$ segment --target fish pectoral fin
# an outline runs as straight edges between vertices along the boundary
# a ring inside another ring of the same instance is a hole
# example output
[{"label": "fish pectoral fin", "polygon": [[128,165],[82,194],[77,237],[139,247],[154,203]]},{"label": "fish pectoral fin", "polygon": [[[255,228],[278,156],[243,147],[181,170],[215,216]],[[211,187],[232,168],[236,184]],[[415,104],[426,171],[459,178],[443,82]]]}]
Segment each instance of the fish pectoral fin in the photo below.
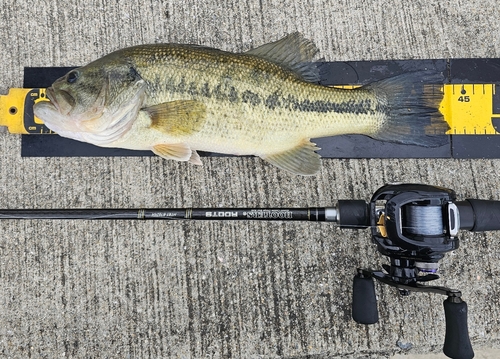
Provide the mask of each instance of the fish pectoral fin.
[{"label": "fish pectoral fin", "polygon": [[246,54],[256,56],[278,64],[292,71],[305,81],[316,82],[320,80],[319,71],[317,65],[313,63],[315,57],[319,51],[314,43],[306,38],[297,31],[277,41],[263,45],[245,52]]},{"label": "fish pectoral fin", "polygon": [[315,152],[315,151],[320,149],[316,145],[308,140],[305,140],[304,142],[294,148],[281,153],[261,156],[262,159],[280,168],[298,175],[303,175],[307,176],[316,174],[320,170],[321,166],[320,155]]},{"label": "fish pectoral fin", "polygon": [[206,107],[204,103],[194,100],[179,100],[175,101],[167,102],[141,109],[149,114],[152,122],[150,127],[175,137],[180,137],[193,134],[200,130],[205,121],[206,115]]},{"label": "fish pectoral fin", "polygon": [[183,143],[177,143],[175,144],[159,144],[152,147],[152,152],[161,157],[167,159],[175,160],[180,161],[190,161],[194,153],[196,157],[197,155],[196,151],[191,150],[189,146]]}]

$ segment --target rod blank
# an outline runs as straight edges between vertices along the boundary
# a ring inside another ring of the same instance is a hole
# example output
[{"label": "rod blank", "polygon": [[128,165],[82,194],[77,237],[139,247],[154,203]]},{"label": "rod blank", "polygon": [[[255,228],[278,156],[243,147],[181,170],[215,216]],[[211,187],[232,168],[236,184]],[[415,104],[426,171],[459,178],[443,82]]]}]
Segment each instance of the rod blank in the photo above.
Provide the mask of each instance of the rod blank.
[{"label": "rod blank", "polygon": [[74,219],[97,220],[119,220],[123,219],[130,220],[179,220],[183,219],[204,220],[260,220],[299,221],[321,221],[336,222],[336,216],[330,215],[336,210],[333,208],[326,208],[312,207],[310,208],[272,208],[268,209],[254,208],[201,208],[165,209],[0,209],[0,219]]}]

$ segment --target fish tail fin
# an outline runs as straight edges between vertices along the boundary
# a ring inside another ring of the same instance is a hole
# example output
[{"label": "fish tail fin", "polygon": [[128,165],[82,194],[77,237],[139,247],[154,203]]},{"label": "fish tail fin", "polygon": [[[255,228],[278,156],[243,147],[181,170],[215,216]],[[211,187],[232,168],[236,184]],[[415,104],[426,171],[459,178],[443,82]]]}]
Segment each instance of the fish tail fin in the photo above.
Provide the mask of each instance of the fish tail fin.
[{"label": "fish tail fin", "polygon": [[437,147],[446,144],[450,139],[445,135],[450,127],[439,110],[440,104],[444,95],[442,88],[444,78],[441,72],[420,71],[402,74],[370,84],[365,87],[373,90],[379,101],[382,110],[386,115],[383,123],[377,132],[370,137],[377,139],[392,142],[430,147]]}]

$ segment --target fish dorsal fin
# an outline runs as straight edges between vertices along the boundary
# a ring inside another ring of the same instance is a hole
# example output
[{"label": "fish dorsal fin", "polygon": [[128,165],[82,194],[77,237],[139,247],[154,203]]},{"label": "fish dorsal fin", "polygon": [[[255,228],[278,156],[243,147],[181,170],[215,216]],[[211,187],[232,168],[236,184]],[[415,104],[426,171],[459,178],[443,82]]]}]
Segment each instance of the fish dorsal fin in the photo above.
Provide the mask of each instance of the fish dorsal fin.
[{"label": "fish dorsal fin", "polygon": [[314,82],[319,81],[319,71],[317,67],[313,62],[315,57],[319,51],[315,44],[311,41],[305,38],[302,34],[295,32],[275,42],[269,43],[247,51],[246,54],[260,57],[272,62],[280,65],[292,71],[305,81]]},{"label": "fish dorsal fin", "polygon": [[292,149],[281,153],[261,156],[261,158],[278,167],[298,175],[314,175],[320,170],[321,166],[320,156],[315,151],[320,149],[316,145],[308,140],[305,140],[304,142]]},{"label": "fish dorsal fin", "polygon": [[202,102],[193,100],[177,100],[156,105],[141,109],[146,112],[147,112],[151,119],[151,128],[155,129],[168,134],[174,137],[180,137],[190,135],[199,131],[204,123],[206,116],[206,106]]}]

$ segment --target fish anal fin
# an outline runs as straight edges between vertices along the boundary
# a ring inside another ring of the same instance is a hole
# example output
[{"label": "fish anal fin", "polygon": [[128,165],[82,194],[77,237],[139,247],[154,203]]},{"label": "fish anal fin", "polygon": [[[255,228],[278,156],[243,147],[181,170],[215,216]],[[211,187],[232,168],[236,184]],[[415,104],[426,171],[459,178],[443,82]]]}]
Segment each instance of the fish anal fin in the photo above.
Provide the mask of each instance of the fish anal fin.
[{"label": "fish anal fin", "polygon": [[262,155],[261,158],[270,163],[282,169],[298,175],[310,176],[315,174],[321,169],[321,164],[320,155],[315,152],[315,151],[320,149],[316,145],[308,140],[291,149],[280,153],[268,155]]},{"label": "fish anal fin", "polygon": [[256,56],[278,64],[292,71],[301,78],[306,81],[313,82],[319,81],[319,69],[313,62],[319,51],[313,42],[305,38],[302,34],[295,32],[277,41],[263,45],[245,52],[245,54]]},{"label": "fish anal fin", "polygon": [[199,131],[205,122],[206,114],[206,107],[204,103],[194,100],[178,100],[169,102],[162,103],[142,109],[143,111],[147,112],[151,119],[151,128],[158,130],[174,137],[180,137],[190,135]]},{"label": "fish anal fin", "polygon": [[157,155],[163,158],[168,159],[180,161],[189,161],[193,154],[193,152],[190,147],[183,143],[176,143],[174,144],[158,144],[152,147],[152,151]]}]

